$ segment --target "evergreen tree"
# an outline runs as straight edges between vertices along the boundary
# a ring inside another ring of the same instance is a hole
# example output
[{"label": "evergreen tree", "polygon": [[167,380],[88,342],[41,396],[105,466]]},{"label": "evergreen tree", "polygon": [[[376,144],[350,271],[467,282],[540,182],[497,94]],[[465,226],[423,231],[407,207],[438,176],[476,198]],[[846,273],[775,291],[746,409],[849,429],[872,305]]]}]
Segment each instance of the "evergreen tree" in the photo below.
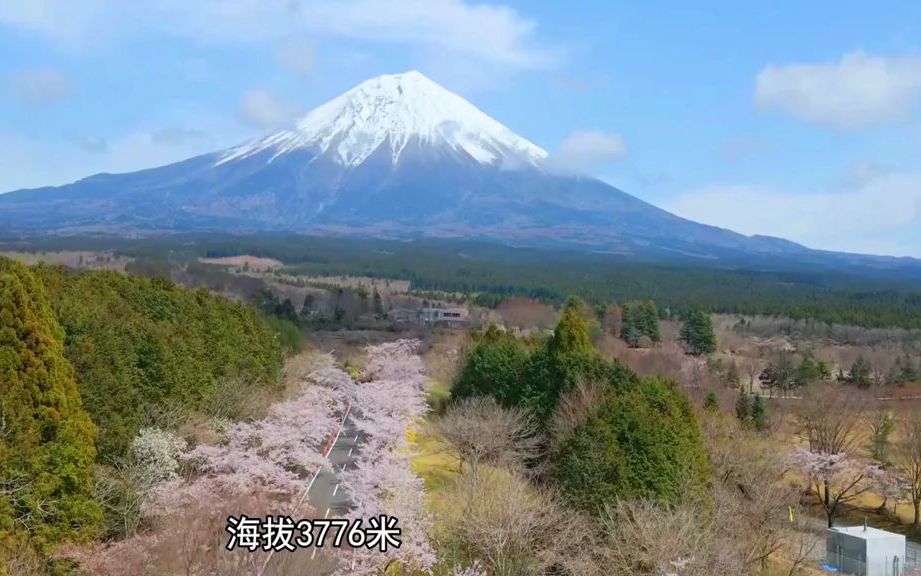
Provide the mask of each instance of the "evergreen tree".
[{"label": "evergreen tree", "polygon": [[855,385],[861,388],[865,388],[869,387],[872,381],[871,378],[871,364],[861,355],[859,355],[851,367],[847,379],[848,383]]},{"label": "evergreen tree", "polygon": [[562,358],[582,357],[594,354],[594,350],[589,334],[588,323],[581,311],[582,303],[578,298],[570,297],[567,301],[553,335],[548,345],[549,352],[553,355]]},{"label": "evergreen tree", "polygon": [[625,304],[622,311],[621,332],[621,338],[635,348],[639,342],[641,337],[646,336],[652,343],[660,342],[659,319],[659,313],[655,302],[651,300],[643,301],[632,301]]},{"label": "evergreen tree", "polygon": [[383,305],[382,298],[379,292],[375,286],[373,294],[373,312],[378,318],[382,318],[384,315],[384,310]]},{"label": "evergreen tree", "polygon": [[275,315],[285,320],[296,323],[298,319],[297,314],[292,302],[289,298],[287,298],[277,306]]},{"label": "evergreen tree", "polygon": [[91,497],[91,483],[95,452],[94,445],[96,429],[83,409],[72,366],[64,357],[63,332],[55,319],[42,287],[30,270],[18,263],[0,258],[0,413],[0,474],[3,484],[0,494],[0,546],[27,535],[40,550],[48,551],[53,544],[66,538],[79,538],[93,535],[101,519],[100,510]]},{"label": "evergreen tree", "polygon": [[744,391],[742,391],[736,401],[735,406],[735,412],[738,420],[743,423],[747,423],[751,416],[751,398],[749,394]]},{"label": "evergreen tree", "polygon": [[556,441],[552,456],[552,476],[567,497],[575,506],[593,513],[603,513],[605,504],[619,498],[656,500],[666,504],[675,503],[690,496],[705,494],[709,476],[709,464],[694,411],[686,396],[674,383],[656,377],[639,381],[616,383],[607,389],[604,401],[594,406],[586,421]]},{"label": "evergreen tree", "polygon": [[822,361],[816,359],[811,354],[807,353],[802,358],[796,369],[794,376],[794,383],[796,387],[801,387],[817,381],[827,379],[830,375],[827,365]]},{"label": "evergreen tree", "polygon": [[766,429],[768,424],[767,420],[766,407],[762,398],[759,394],[755,394],[751,406],[751,421],[756,431],[762,431]]},{"label": "evergreen tree", "polygon": [[580,299],[570,298],[565,306],[553,335],[548,342],[530,356],[524,377],[523,385],[525,402],[524,407],[532,412],[542,424],[548,423],[562,393],[575,387],[581,380],[588,379],[607,380],[616,369],[606,362],[596,353],[589,336],[588,323],[582,312],[583,308]]},{"label": "evergreen tree", "polygon": [[704,403],[704,408],[708,410],[718,410],[719,405],[716,393],[713,390],[709,390],[705,396]]},{"label": "evergreen tree", "polygon": [[622,339],[631,347],[635,348],[639,346],[639,343],[643,335],[635,325],[629,325],[622,331]]},{"label": "evergreen tree", "polygon": [[696,355],[709,354],[716,351],[716,339],[713,324],[710,315],[698,310],[689,312],[684,319],[680,334],[680,338],[685,345],[689,353]]},{"label": "evergreen tree", "polygon": [[641,331],[644,335],[650,338],[654,343],[658,343],[661,339],[659,327],[659,311],[656,303],[652,300],[647,300],[640,303]]},{"label": "evergreen tree", "polygon": [[524,346],[514,337],[491,326],[469,351],[452,390],[452,397],[457,398],[484,395],[493,396],[502,406],[513,407],[522,403],[524,390],[523,379],[528,356]]},{"label": "evergreen tree", "polygon": [[315,310],[315,306],[316,298],[314,294],[306,294],[301,310],[301,317],[305,319],[310,318],[313,314]]}]

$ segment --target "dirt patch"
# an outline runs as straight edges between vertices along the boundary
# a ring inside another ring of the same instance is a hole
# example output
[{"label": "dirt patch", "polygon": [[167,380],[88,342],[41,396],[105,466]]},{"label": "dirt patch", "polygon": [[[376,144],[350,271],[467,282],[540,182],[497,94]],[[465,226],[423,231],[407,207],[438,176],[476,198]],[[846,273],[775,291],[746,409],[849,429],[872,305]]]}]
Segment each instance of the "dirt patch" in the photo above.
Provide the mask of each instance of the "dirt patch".
[{"label": "dirt patch", "polygon": [[281,261],[271,258],[248,255],[233,256],[217,258],[198,258],[201,263],[244,268],[255,271],[261,271],[270,270],[284,266]]}]

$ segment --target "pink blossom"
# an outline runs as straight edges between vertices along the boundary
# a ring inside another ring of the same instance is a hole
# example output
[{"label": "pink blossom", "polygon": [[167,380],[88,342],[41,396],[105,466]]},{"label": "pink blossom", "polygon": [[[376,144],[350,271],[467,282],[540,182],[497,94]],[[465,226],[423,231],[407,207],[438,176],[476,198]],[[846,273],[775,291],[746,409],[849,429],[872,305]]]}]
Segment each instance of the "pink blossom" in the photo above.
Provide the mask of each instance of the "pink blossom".
[{"label": "pink blossom", "polygon": [[394,561],[428,572],[437,560],[428,537],[433,523],[426,508],[423,482],[410,468],[412,455],[406,436],[408,429],[424,416],[428,408],[425,399],[426,379],[422,361],[415,352],[419,342],[412,340],[400,340],[395,342],[368,347],[369,360],[365,369],[371,380],[352,384],[351,394],[355,425],[366,437],[355,465],[342,473],[343,484],[351,495],[354,505],[349,517],[366,519],[383,513],[398,518],[402,545],[384,555],[377,551],[358,549],[347,552],[340,566],[340,574],[377,574],[382,566]]}]

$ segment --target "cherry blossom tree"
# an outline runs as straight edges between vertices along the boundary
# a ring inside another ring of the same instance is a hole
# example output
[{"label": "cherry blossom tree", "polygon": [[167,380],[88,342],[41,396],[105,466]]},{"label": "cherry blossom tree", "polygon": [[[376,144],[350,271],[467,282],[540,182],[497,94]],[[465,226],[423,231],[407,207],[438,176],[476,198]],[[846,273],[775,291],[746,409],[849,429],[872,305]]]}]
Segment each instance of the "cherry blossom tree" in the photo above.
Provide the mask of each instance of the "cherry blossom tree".
[{"label": "cherry blossom tree", "polygon": [[863,464],[851,458],[844,452],[828,453],[799,448],[793,453],[792,462],[807,480],[811,492],[815,494],[826,513],[829,527],[833,527],[833,521],[840,504],[852,501],[878,484],[883,472],[878,466],[871,464]]},{"label": "cherry blossom tree", "polygon": [[896,515],[898,504],[907,500],[909,495],[910,483],[899,473],[897,469],[886,469],[880,471],[875,480],[875,484],[874,491],[884,500],[880,506],[880,510],[885,512],[887,504],[892,503],[892,513]]},{"label": "cherry blossom tree", "polygon": [[412,472],[410,465],[412,455],[406,433],[429,410],[425,400],[426,379],[422,360],[416,353],[419,343],[414,340],[399,340],[394,342],[367,347],[368,361],[365,368],[366,377],[352,383],[350,391],[355,426],[363,436],[362,453],[353,466],[342,472],[342,481],[355,503],[348,516],[354,519],[366,519],[382,514],[397,517],[401,531],[401,546],[382,554],[379,550],[355,549],[345,553],[339,573],[357,575],[382,573],[389,565],[396,563],[427,571],[434,565],[436,558],[428,537],[432,527],[432,521],[425,507],[425,494],[422,480]]}]

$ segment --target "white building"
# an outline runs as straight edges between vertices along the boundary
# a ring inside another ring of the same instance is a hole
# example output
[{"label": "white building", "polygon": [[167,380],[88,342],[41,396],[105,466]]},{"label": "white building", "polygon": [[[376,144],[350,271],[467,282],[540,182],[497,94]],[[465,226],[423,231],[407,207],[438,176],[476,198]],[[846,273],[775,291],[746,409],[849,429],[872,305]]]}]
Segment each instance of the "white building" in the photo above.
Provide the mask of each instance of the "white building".
[{"label": "white building", "polygon": [[861,576],[901,576],[906,573],[905,567],[906,553],[906,538],[902,535],[866,526],[828,528],[826,535],[826,563],[840,573]]}]

